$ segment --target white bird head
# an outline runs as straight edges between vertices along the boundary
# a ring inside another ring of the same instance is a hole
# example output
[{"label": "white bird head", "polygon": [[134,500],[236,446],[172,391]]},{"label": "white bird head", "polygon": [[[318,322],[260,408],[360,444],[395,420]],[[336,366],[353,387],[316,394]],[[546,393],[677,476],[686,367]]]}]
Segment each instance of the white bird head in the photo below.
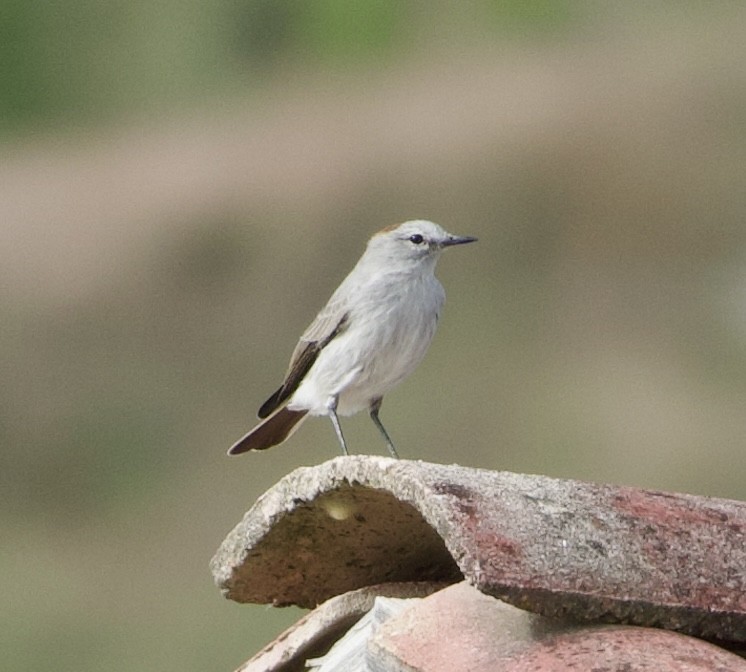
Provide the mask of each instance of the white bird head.
[{"label": "white bird head", "polygon": [[478,239],[468,236],[459,236],[449,233],[437,224],[424,220],[414,220],[384,228],[372,236],[368,243],[366,255],[392,263],[396,263],[404,265],[414,264],[418,265],[429,259],[433,265],[442,251],[447,247],[473,242]]}]

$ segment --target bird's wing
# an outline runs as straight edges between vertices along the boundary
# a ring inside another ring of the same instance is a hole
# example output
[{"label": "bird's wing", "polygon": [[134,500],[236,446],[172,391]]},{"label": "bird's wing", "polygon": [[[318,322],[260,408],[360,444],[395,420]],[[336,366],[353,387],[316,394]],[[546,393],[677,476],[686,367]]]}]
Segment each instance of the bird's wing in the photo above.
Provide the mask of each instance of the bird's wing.
[{"label": "bird's wing", "polygon": [[283,383],[267,401],[259,408],[258,418],[266,418],[288,399],[296,390],[310,369],[323,348],[346,328],[349,314],[342,302],[333,297],[302,335],[292,355],[288,369]]}]

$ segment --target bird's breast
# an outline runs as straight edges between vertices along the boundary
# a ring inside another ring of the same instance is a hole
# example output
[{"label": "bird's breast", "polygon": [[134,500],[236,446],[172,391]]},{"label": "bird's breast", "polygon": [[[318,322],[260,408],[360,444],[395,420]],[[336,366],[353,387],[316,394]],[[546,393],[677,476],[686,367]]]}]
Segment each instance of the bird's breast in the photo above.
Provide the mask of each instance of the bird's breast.
[{"label": "bird's breast", "polygon": [[360,311],[356,311],[357,325],[351,325],[356,334],[354,338],[360,343],[359,361],[364,370],[361,379],[374,386],[379,385],[389,388],[411,373],[423,357],[434,335],[443,301],[442,290],[439,285],[433,286],[396,287],[378,301],[362,302]]},{"label": "bird's breast", "polygon": [[320,354],[299,393],[298,400],[313,390],[312,396],[325,404],[329,396],[339,395],[338,413],[342,415],[352,414],[368,407],[372,399],[383,396],[411,373],[424,357],[434,335],[443,301],[443,289],[433,276],[434,284],[408,283],[362,289],[357,297],[353,297],[346,329],[328,344]]}]

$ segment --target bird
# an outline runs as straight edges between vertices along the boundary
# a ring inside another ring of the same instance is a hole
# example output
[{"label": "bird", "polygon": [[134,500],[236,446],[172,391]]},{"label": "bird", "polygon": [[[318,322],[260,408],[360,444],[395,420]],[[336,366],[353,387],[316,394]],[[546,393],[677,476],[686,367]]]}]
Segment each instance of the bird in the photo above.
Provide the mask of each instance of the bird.
[{"label": "bird", "polygon": [[477,241],[475,237],[454,235],[428,220],[413,220],[383,228],[370,238],[362,256],[303,334],[294,350],[283,382],[258,410],[260,422],[229,449],[229,455],[267,449],[287,440],[308,416],[329,416],[344,456],[350,453],[338,418],[367,410],[392,457],[398,458],[397,449],[379,417],[383,396],[411,374],[424,357],[434,335],[445,299],[444,289],[434,273],[440,253],[447,248]]}]

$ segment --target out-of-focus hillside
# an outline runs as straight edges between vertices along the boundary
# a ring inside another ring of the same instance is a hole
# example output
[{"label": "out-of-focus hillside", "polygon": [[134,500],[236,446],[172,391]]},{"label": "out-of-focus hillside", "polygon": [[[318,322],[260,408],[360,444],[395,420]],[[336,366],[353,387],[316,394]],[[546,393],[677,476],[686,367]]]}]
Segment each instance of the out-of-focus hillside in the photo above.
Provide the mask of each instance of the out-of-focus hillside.
[{"label": "out-of-focus hillside", "polygon": [[[211,583],[206,563],[222,538],[257,496],[292,468],[337,455],[332,429],[324,419],[308,422],[288,444],[264,454],[227,459],[226,448],[252,424],[256,409],[279,381],[297,337],[358,257],[370,232],[396,221],[423,216],[481,241],[443,256],[438,269],[449,299],[436,341],[420,369],[385,400],[383,416],[404,457],[746,498],[746,88],[746,9],[669,3],[655,11],[627,5],[600,10],[595,3],[470,3],[456,16],[439,4],[426,13],[407,3],[267,2],[151,6],[133,2],[122,16],[75,3],[62,19],[18,7],[3,49],[16,67],[6,94],[0,171],[0,295],[3,384],[0,467],[3,593],[9,606],[0,622],[0,647],[10,669],[231,669],[299,614],[225,603]],[[350,444],[358,452],[385,453],[374,427],[362,416],[345,422]],[[58,24],[82,40],[76,52],[60,34],[29,62],[22,49]]]}]

